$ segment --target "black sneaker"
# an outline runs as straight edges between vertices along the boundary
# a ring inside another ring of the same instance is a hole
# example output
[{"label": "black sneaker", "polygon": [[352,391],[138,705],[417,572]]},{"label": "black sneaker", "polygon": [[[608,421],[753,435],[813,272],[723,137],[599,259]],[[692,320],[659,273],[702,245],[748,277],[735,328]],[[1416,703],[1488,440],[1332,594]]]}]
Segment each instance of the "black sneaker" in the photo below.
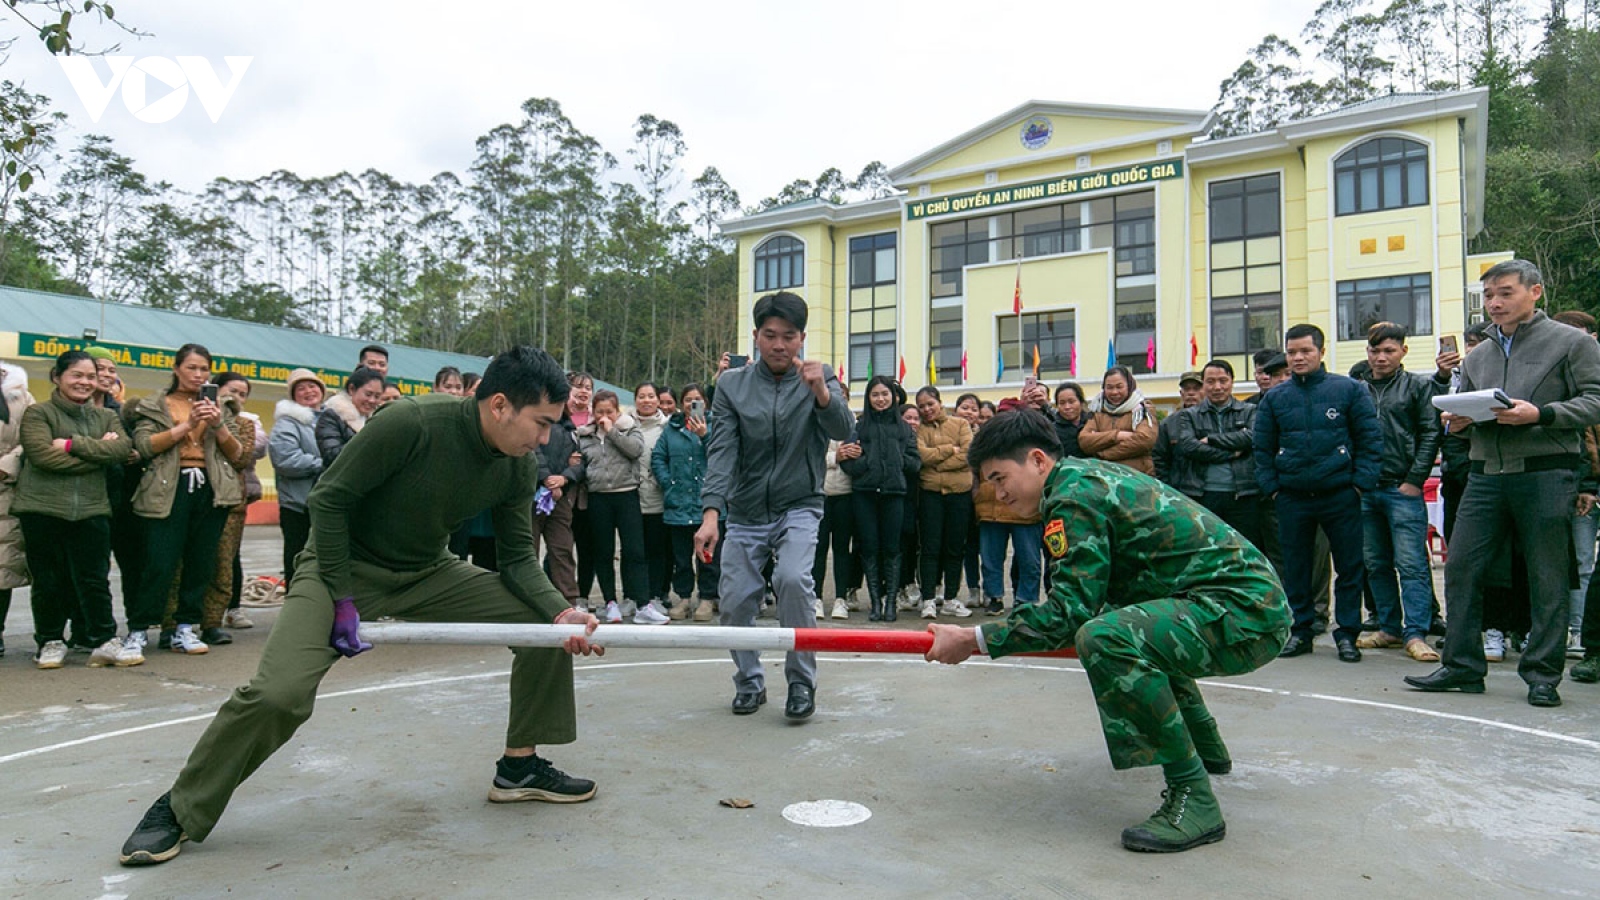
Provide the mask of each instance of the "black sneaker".
[{"label": "black sneaker", "polygon": [[988,600],[986,606],[986,614],[991,617],[1000,616],[1005,614],[1004,604],[1001,598],[996,597]]},{"label": "black sneaker", "polygon": [[120,861],[123,866],[152,865],[162,863],[178,855],[183,841],[188,839],[170,806],[170,791],[157,799],[122,847]]},{"label": "black sneaker", "polygon": [[497,764],[496,776],[488,798],[491,802],[504,803],[527,801],[541,801],[557,803],[573,803],[585,801],[593,797],[597,788],[593,781],[571,777],[557,769],[545,759],[535,755],[523,758],[502,757]]},{"label": "black sneaker", "polygon": [[204,628],[201,632],[201,641],[209,646],[214,646],[227,645],[233,643],[233,639],[230,633],[220,628]]},{"label": "black sneaker", "polygon": [[173,638],[175,634],[175,630],[161,629],[158,639],[158,649],[165,650],[170,650],[172,645]]}]

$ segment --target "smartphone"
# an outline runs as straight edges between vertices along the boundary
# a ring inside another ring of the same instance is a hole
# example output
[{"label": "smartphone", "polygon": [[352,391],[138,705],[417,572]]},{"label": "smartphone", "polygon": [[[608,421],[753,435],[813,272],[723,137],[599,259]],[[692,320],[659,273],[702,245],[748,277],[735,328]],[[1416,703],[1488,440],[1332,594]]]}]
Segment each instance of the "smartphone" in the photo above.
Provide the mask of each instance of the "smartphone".
[{"label": "smartphone", "polygon": [[1440,353],[1458,353],[1458,347],[1456,336],[1447,334],[1440,338]]},{"label": "smartphone", "polygon": [[701,420],[705,419],[705,406],[703,401],[698,399],[690,402],[688,409],[689,417],[694,419]]},{"label": "smartphone", "polygon": [[748,355],[738,354],[729,354],[729,368],[732,369],[740,368],[748,364],[749,360]]},{"label": "smartphone", "polygon": [[1023,390],[1024,394],[1030,391],[1038,385],[1038,380],[1033,374],[1028,374],[1024,376],[1023,385]]},{"label": "smartphone", "polygon": [[218,385],[209,383],[202,385],[200,392],[200,397],[214,404],[218,403],[219,389]]}]

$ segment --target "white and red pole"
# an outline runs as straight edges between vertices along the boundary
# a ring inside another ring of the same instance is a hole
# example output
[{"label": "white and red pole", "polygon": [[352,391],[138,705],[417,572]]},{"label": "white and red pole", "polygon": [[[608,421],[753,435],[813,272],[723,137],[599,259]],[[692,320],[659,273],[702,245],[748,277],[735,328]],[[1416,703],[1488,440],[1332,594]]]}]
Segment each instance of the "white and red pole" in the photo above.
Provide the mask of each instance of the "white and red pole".
[{"label": "white and red pole", "polygon": [[[605,648],[787,651],[852,653],[925,654],[932,646],[933,635],[925,631],[819,628],[736,628],[712,626],[663,626],[606,624],[598,627],[589,642]],[[375,644],[456,644],[519,647],[560,647],[570,637],[584,635],[583,625],[476,623],[418,623],[379,621],[361,623],[360,637]],[[1069,649],[1029,655],[1075,658],[1075,651]]]}]

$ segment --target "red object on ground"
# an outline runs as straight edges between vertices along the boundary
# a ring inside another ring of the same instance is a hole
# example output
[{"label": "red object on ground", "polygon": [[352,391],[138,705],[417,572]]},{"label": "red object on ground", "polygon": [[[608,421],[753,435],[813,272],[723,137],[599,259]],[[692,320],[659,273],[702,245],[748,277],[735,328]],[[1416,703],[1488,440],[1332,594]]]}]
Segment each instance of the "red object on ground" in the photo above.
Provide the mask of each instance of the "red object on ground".
[{"label": "red object on ground", "polygon": [[[804,652],[847,652],[925,654],[932,647],[933,635],[925,631],[798,628],[794,632],[794,650]],[[1064,658],[1077,658],[1075,648],[1024,655]]]}]

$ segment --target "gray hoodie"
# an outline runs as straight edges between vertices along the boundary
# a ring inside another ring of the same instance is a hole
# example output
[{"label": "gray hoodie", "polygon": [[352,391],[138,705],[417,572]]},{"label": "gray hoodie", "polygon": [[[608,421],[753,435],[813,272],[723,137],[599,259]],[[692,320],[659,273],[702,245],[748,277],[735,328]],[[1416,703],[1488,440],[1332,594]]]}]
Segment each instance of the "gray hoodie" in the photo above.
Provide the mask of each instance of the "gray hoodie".
[{"label": "gray hoodie", "polygon": [[801,378],[798,363],[782,376],[776,376],[760,361],[726,372],[718,379],[710,419],[718,424],[711,433],[702,501],[703,509],[716,509],[725,522],[736,525],[768,525],[793,509],[822,507],[825,460],[829,440],[848,440],[854,421],[836,377],[828,367],[825,381],[831,402],[820,409],[810,389]]}]

